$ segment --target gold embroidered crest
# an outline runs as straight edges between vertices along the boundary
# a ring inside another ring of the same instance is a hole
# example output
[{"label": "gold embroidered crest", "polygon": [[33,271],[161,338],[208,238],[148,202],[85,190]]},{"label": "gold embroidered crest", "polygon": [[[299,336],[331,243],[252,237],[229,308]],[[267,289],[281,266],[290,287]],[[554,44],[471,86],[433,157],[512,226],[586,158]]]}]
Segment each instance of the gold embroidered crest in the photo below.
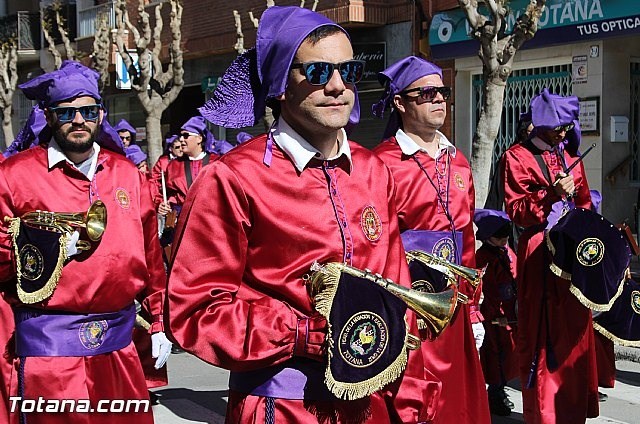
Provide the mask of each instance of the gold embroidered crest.
[{"label": "gold embroidered crest", "polygon": [[115,192],[115,199],[118,204],[124,209],[129,209],[130,205],[130,197],[127,191],[123,188],[117,188]]},{"label": "gold embroidered crest", "polygon": [[382,227],[380,218],[373,206],[369,205],[364,208],[364,209],[361,215],[361,226],[364,233],[366,237],[369,241],[376,241],[381,237],[382,233]]}]

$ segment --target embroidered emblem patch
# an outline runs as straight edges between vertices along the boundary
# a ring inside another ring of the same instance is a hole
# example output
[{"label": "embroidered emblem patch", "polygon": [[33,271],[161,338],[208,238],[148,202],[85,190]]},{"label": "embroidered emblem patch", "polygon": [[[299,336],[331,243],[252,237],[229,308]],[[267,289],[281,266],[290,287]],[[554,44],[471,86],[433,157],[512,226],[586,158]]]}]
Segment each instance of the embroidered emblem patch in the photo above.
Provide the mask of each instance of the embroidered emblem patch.
[{"label": "embroidered emblem patch", "polygon": [[41,277],[44,270],[44,262],[43,255],[37,247],[31,244],[25,244],[19,252],[19,259],[21,267],[21,276],[27,280],[34,281]]},{"label": "embroidered emblem patch", "polygon": [[465,183],[463,178],[457,171],[454,175],[454,181],[455,185],[459,190],[464,191],[465,189]]},{"label": "embroidered emblem patch", "polygon": [[596,238],[586,238],[580,242],[576,250],[576,255],[579,262],[584,266],[594,266],[601,262],[603,258],[605,248],[603,242]]},{"label": "embroidered emblem patch", "polygon": [[446,237],[437,241],[434,245],[432,249],[432,254],[436,255],[450,262],[454,262],[454,253],[455,247],[452,239]]},{"label": "embroidered emblem patch", "polygon": [[355,313],[346,323],[340,333],[338,351],[345,362],[357,368],[364,368],[370,366],[378,360],[387,347],[388,343],[388,329],[386,324],[379,315],[368,311]]},{"label": "embroidered emblem patch", "polygon": [[640,315],[640,291],[634,290],[631,295],[631,304],[632,308],[635,313]]},{"label": "embroidered emblem patch", "polygon": [[79,330],[79,338],[83,346],[87,349],[93,350],[99,347],[103,344],[107,329],[108,329],[108,324],[106,320],[102,320],[98,321],[93,321],[82,324]]},{"label": "embroidered emblem patch", "polygon": [[382,233],[382,226],[380,218],[373,206],[369,205],[364,208],[361,215],[361,226],[364,233],[366,237],[369,241],[376,241],[381,237]]},{"label": "embroidered emblem patch", "polygon": [[123,188],[117,188],[115,192],[115,199],[118,204],[124,209],[128,209],[130,206],[130,197],[127,191]]}]

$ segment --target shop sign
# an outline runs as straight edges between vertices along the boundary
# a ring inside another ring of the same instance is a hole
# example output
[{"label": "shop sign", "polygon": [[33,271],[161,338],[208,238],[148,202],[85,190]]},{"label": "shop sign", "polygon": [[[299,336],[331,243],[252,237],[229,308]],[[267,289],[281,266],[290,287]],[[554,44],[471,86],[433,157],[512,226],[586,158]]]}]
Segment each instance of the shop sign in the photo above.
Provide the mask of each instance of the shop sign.
[{"label": "shop sign", "polygon": [[[555,44],[588,39],[599,39],[615,36],[640,33],[640,15],[636,2],[621,0],[547,0],[545,8],[540,18],[538,31],[532,39],[526,42],[523,48],[532,48]],[[471,30],[465,14],[460,8],[449,11],[438,13],[433,18],[429,32],[429,37],[432,53],[435,58],[456,57],[475,55],[479,47],[478,42],[470,36]],[[511,32],[518,17],[526,10],[529,0],[514,0],[509,3],[510,12],[507,16],[506,34]],[[491,16],[484,5],[481,5],[478,11],[489,18]]]},{"label": "shop sign", "polygon": [[354,59],[365,61],[365,69],[362,81],[378,81],[377,74],[386,68],[386,42],[370,42],[368,43],[353,43],[354,55]]}]

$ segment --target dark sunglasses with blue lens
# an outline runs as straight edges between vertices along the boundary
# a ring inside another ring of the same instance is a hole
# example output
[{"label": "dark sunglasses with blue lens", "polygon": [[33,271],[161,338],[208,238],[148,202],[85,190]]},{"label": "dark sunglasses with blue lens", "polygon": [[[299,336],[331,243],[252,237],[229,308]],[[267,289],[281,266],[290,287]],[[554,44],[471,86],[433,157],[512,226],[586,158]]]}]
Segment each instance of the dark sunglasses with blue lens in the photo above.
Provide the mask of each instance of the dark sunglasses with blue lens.
[{"label": "dark sunglasses with blue lens", "polygon": [[[405,90],[399,93],[402,96],[409,98],[420,98],[427,102],[431,102],[436,99],[439,92],[445,101],[449,99],[452,91],[450,87],[442,86],[443,87],[427,86],[418,87],[411,89]],[[409,96],[408,93],[418,93],[414,96]]]},{"label": "dark sunglasses with blue lens", "polygon": [[101,105],[97,104],[92,105],[88,105],[76,107],[71,106],[53,107],[47,108],[52,112],[56,114],[58,120],[62,123],[66,123],[70,122],[74,120],[77,112],[81,112],[80,113],[84,120],[93,122],[97,121],[99,117],[99,113],[101,109]]},{"label": "dark sunglasses with blue lens", "polygon": [[338,69],[340,75],[344,83],[349,84],[354,84],[359,82],[363,77],[365,62],[358,60],[350,60],[334,64],[329,62],[319,61],[291,64],[292,69],[301,69],[310,85],[323,86],[327,84],[332,77],[334,70]]}]

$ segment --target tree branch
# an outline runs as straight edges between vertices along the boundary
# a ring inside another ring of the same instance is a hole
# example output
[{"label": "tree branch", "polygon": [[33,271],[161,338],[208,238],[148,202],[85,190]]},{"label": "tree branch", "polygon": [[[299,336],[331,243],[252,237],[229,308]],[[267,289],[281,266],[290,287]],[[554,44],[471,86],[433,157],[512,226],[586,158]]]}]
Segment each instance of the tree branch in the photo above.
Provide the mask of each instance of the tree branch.
[{"label": "tree branch", "polygon": [[109,85],[110,79],[108,70],[110,59],[111,48],[110,31],[107,12],[102,11],[96,16],[95,27],[96,31],[94,37],[92,59],[95,68],[100,74],[99,87],[101,92]]},{"label": "tree branch", "polygon": [[76,60],[76,55],[75,51],[72,46],[70,38],[69,38],[65,20],[61,14],[62,7],[60,2],[57,1],[52,5],[54,12],[57,26],[64,46],[67,59],[72,60]]},{"label": "tree branch", "polygon": [[57,50],[54,38],[51,34],[52,26],[51,22],[46,15],[46,9],[41,9],[41,25],[44,38],[47,42],[48,50],[52,55],[54,60],[54,65],[56,69],[60,68],[62,63],[62,59],[59,51]]},{"label": "tree branch", "polygon": [[237,37],[236,43],[233,48],[238,52],[239,55],[245,53],[244,44],[244,36],[242,30],[241,15],[237,10],[233,10],[233,14],[234,18]]}]

